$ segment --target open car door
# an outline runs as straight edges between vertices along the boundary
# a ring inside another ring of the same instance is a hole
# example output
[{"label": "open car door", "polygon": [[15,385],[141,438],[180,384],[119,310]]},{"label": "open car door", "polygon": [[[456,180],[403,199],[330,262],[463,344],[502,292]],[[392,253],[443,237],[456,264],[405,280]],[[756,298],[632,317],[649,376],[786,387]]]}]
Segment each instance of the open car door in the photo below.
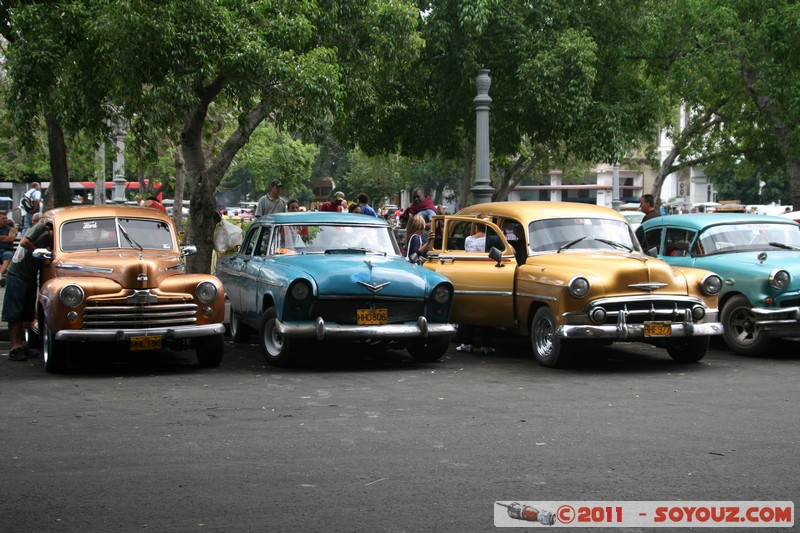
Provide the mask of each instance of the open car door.
[{"label": "open car door", "polygon": [[[513,247],[509,244],[500,228],[492,222],[471,216],[446,215],[433,217],[431,227],[435,235],[433,243],[429,247],[428,258],[424,266],[445,276],[453,283],[455,290],[452,318],[453,322],[472,325],[506,327],[515,326],[514,300],[513,296],[517,263]],[[489,256],[493,248],[498,251],[492,253],[497,259]]]}]

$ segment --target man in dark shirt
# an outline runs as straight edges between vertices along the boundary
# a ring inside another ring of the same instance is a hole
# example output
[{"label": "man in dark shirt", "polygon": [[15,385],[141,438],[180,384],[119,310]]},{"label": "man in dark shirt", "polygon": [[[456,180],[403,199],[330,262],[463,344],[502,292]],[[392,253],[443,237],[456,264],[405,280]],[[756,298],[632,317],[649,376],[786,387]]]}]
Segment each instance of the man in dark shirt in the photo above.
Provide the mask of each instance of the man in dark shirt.
[{"label": "man in dark shirt", "polygon": [[36,299],[38,288],[38,275],[43,263],[44,259],[33,257],[32,252],[38,248],[52,248],[53,242],[53,228],[50,222],[40,223],[31,227],[21,240],[13,257],[7,272],[7,279],[2,312],[2,319],[8,323],[11,348],[9,355],[10,360],[23,361],[36,355],[23,346],[25,322],[33,322],[35,318]]}]

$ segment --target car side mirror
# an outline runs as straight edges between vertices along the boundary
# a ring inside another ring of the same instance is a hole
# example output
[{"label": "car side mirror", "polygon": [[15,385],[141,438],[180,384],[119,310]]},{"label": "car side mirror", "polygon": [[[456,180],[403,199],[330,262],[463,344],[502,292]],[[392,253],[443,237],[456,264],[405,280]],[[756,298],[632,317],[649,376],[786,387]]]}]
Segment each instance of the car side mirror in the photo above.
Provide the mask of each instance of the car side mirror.
[{"label": "car side mirror", "polygon": [[503,252],[496,247],[492,247],[489,252],[489,257],[497,262],[496,267],[500,268],[506,266],[502,262]]},{"label": "car side mirror", "polygon": [[653,257],[657,257],[658,255],[658,248],[656,247],[652,247],[647,250],[646,254]]},{"label": "car side mirror", "polygon": [[32,253],[32,257],[39,259],[43,259],[52,260],[53,255],[52,250],[44,248],[36,248]]},{"label": "car side mirror", "polygon": [[417,253],[414,253],[409,256],[408,260],[413,264],[421,265],[422,264],[426,261],[425,257],[421,256]]},{"label": "car side mirror", "polygon": [[184,245],[181,249],[181,254],[183,257],[196,254],[197,253],[197,249],[195,245]]}]

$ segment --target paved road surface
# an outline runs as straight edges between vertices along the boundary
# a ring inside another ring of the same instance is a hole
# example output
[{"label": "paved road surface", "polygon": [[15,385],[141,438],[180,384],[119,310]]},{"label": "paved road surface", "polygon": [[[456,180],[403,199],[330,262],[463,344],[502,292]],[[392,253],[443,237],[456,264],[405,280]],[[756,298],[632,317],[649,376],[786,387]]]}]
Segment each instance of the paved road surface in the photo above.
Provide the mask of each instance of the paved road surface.
[{"label": "paved road surface", "polygon": [[266,368],[256,346],[226,345],[226,356],[220,369],[201,370],[188,352],[155,354],[141,363],[89,361],[68,376],[52,376],[43,372],[40,360],[19,363],[0,359],[0,531],[492,531],[495,500],[800,500],[799,441],[800,358],[794,343],[783,344],[772,358],[740,358],[716,349],[697,365],[675,366],[662,350],[636,343],[599,351],[570,371],[545,369],[534,363],[525,342],[503,341],[493,357],[451,351],[440,364],[417,364],[398,351],[369,359],[346,353],[309,357],[293,370]]}]

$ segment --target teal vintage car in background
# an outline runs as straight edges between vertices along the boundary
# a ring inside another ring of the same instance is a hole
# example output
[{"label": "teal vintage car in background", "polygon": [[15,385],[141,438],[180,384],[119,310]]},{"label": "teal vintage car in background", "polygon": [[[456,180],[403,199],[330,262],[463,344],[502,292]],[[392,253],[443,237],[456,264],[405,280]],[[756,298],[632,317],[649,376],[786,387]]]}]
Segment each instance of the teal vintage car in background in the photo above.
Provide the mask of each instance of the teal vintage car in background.
[{"label": "teal vintage car in background", "polygon": [[256,331],[263,354],[270,364],[284,366],[293,363],[298,341],[335,342],[356,342],[383,347],[405,347],[415,360],[436,361],[445,354],[456,327],[449,322],[453,296],[453,286],[445,277],[408,261],[402,256],[390,225],[381,219],[364,215],[344,213],[297,212],[268,215],[259,219],[248,230],[238,253],[218,259],[216,274],[223,283],[230,306],[230,330],[234,341],[242,341]]},{"label": "teal vintage car in background", "polygon": [[735,352],[747,355],[765,355],[773,339],[780,337],[800,337],[800,224],[784,217],[741,214],[687,214],[657,217],[643,223],[644,237],[643,247],[674,266],[690,266],[710,270],[720,275],[724,282],[719,301],[721,321],[724,327],[723,337],[728,347]]}]

